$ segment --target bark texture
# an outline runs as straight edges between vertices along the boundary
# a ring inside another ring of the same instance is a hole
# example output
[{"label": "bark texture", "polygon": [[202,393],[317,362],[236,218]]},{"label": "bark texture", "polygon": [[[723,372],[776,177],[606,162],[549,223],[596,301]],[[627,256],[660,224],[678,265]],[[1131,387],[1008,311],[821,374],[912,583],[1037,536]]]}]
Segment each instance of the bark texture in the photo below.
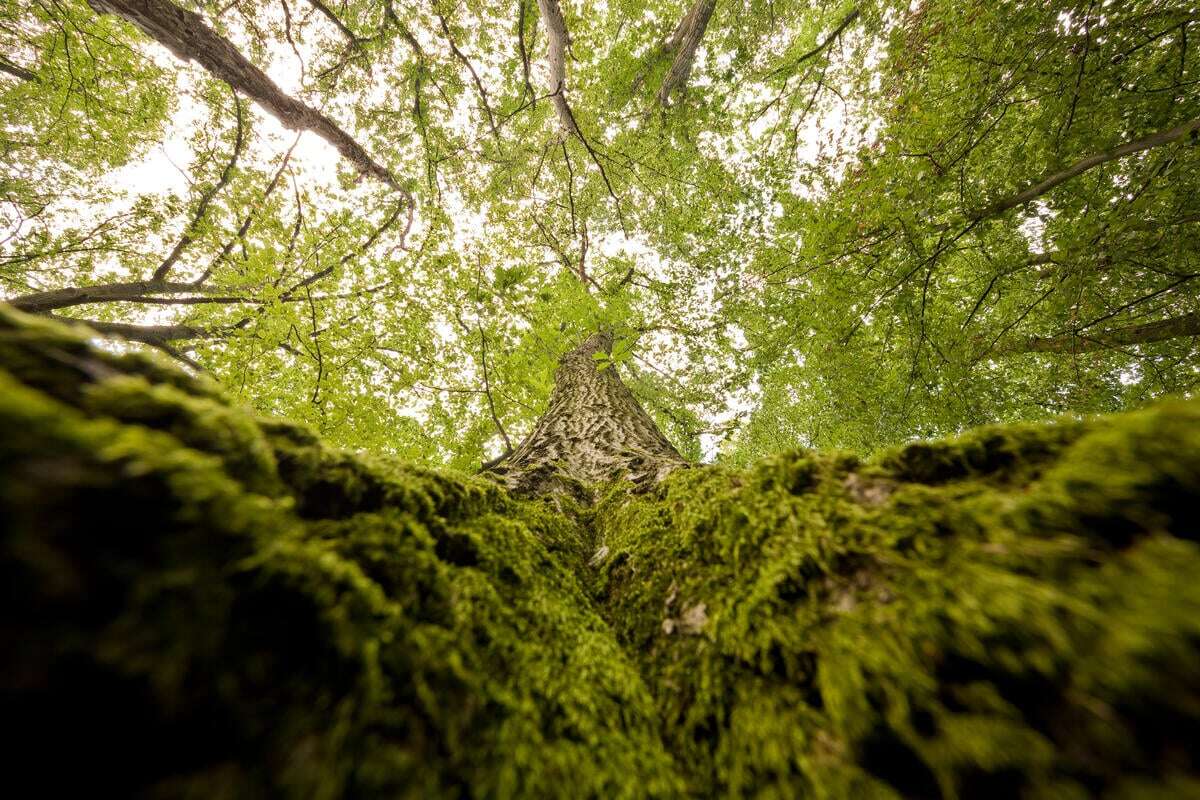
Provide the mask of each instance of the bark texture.
[{"label": "bark texture", "polygon": [[562,129],[568,134],[581,135],[567,99],[566,74],[566,59],[569,42],[569,36],[564,17],[558,0],[537,0],[539,9],[547,37],[547,63],[549,70],[549,85],[552,101]]},{"label": "bark texture", "polygon": [[71,287],[28,294],[6,300],[15,308],[30,313],[42,313],[84,304],[129,301],[133,302],[142,298],[165,294],[177,294],[197,291],[196,283],[190,282],[172,282],[164,280],[153,279],[141,281],[121,282],[80,287]]},{"label": "bark texture", "polygon": [[716,0],[696,0],[664,45],[664,50],[675,55],[657,94],[658,101],[664,105],[668,104],[672,94],[685,88],[690,75],[696,52],[702,40],[716,5]]},{"label": "bark texture", "polygon": [[1200,504],[1200,403],[1179,401],[1120,416],[1047,425],[1005,425],[898,449],[868,464],[838,453],[784,453],[743,472],[705,466],[676,470],[643,494],[615,488],[582,516],[555,513],[551,502],[517,499],[494,483],[335,451],[305,428],[229,405],[216,385],[149,358],[94,349],[83,333],[0,306],[0,714],[15,735],[6,749],[9,783],[36,786],[44,796],[356,798],[760,797],[881,798],[1196,798],[1200,792],[1200,554],[1195,510]]},{"label": "bark texture", "polygon": [[596,356],[610,353],[613,338],[608,333],[596,333],[560,360],[547,410],[537,422],[532,432],[508,458],[492,469],[513,491],[526,496],[566,491],[585,499],[595,485],[627,479],[640,489],[650,488],[676,469],[688,465],[621,381],[614,365],[602,369]]},{"label": "bark texture", "polygon": [[1089,333],[1085,332],[1047,337],[1031,337],[1015,345],[1006,352],[1014,353],[1038,352],[1061,353],[1079,353],[1100,351],[1135,345],[1153,343],[1177,338],[1200,336],[1200,314],[1192,313],[1153,322],[1121,327]]},{"label": "bark texture", "polygon": [[361,173],[375,177],[394,189],[401,190],[398,182],[388,169],[376,162],[354,138],[321,112],[286,94],[260,69],[243,56],[231,42],[211,29],[199,14],[180,8],[167,0],[87,0],[93,9],[101,13],[114,14],[128,20],[183,61],[195,61],[215,77],[226,82],[259,104],[289,129],[311,131],[326,140]]}]

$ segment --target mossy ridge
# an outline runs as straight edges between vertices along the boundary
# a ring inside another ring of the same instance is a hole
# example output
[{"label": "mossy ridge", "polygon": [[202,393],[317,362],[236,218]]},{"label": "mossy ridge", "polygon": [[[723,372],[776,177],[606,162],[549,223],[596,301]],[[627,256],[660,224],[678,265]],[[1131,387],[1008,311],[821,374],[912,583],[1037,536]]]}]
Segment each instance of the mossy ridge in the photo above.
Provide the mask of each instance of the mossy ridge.
[{"label": "mossy ridge", "polygon": [[1184,403],[1087,423],[991,428],[948,442],[917,445],[864,465],[848,455],[799,453],[774,457],[745,473],[706,467],[680,471],[648,494],[632,497],[616,486],[597,507],[562,509],[511,499],[492,484],[330,450],[305,428],[229,407],[212,384],[148,357],[96,351],[75,332],[0,311],[0,542],[0,572],[14,616],[3,624],[11,663],[0,686],[10,721],[26,734],[12,762],[29,767],[47,750],[91,785],[168,796],[606,796],[705,795],[1135,797],[1196,795],[1200,621],[1195,506],[1200,494],[1200,406]]},{"label": "mossy ridge", "polygon": [[1085,422],[986,428],[947,442],[912,445],[865,465],[839,454],[794,453],[769,459],[747,473],[704,467],[676,473],[649,494],[631,499],[614,491],[596,516],[605,558],[591,581],[592,591],[657,698],[665,739],[696,795],[775,797],[995,797],[1186,796],[1200,791],[1193,742],[1200,738],[1200,559],[1195,511],[1200,503],[1200,403],[1172,402],[1137,413]]},{"label": "mossy ridge", "polygon": [[658,738],[650,696],[574,577],[578,532],[567,518],[509,498],[495,485],[330,450],[304,427],[262,419],[228,405],[212,385],[148,357],[98,351],[72,330],[0,310],[0,521],[0,571],[12,614],[3,625],[10,662],[2,679],[7,719],[25,732],[14,762],[37,770],[37,757],[55,753],[70,767],[40,774],[43,785],[74,779],[125,794],[229,796],[558,796],[567,785],[581,796],[674,795],[681,784]]}]

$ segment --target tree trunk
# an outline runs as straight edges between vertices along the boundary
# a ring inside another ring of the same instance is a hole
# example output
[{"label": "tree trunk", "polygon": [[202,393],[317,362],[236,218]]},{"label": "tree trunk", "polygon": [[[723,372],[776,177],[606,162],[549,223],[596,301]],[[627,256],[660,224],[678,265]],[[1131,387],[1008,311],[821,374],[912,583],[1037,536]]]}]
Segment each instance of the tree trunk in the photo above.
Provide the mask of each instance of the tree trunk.
[{"label": "tree trunk", "polygon": [[[544,499],[522,500],[493,482],[333,451],[306,429],[231,406],[214,384],[145,357],[96,349],[74,329],[0,307],[0,713],[11,731],[6,763],[10,785],[36,785],[44,796],[361,798],[516,797],[1197,797],[1200,786],[1200,557],[1195,510],[1200,504],[1200,402],[1177,402],[1095,421],[989,427],[950,441],[916,443],[864,464],[843,454],[781,453],[744,472],[703,465],[671,472],[646,493],[614,493],[577,514],[558,513]],[[592,356],[608,343],[596,336],[563,359],[550,409],[510,464],[509,478],[549,468],[582,483],[642,475],[645,485],[682,463],[609,368],[597,371]]]},{"label": "tree trunk", "polygon": [[612,335],[598,332],[561,358],[548,407],[524,442],[506,459],[489,470],[501,476],[512,491],[525,497],[565,491],[586,499],[595,485],[629,479],[638,490],[648,488],[687,463],[668,441],[621,380],[613,364],[601,368],[602,357],[611,352]]}]

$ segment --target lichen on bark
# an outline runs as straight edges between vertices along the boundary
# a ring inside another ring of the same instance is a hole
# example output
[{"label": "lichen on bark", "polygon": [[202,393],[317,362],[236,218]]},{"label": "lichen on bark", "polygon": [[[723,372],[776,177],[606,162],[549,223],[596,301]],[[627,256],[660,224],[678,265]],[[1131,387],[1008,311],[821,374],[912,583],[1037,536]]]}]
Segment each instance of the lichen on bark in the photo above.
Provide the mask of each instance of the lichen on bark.
[{"label": "lichen on bark", "polygon": [[629,481],[586,487],[595,504],[516,498],[494,481],[435,472],[328,448],[308,429],[231,406],[215,385],[153,358],[97,350],[77,331],[0,308],[0,583],[5,589],[0,690],[6,722],[21,735],[7,750],[18,780],[35,775],[48,795],[76,783],[122,796],[441,797],[1191,797],[1200,794],[1193,744],[1200,733],[1200,564],[1195,512],[1200,495],[1200,403],[1174,402],[1114,418],[981,429],[957,440],[915,444],[868,463],[837,453],[783,453],[745,472],[706,466],[678,470],[631,493]]}]

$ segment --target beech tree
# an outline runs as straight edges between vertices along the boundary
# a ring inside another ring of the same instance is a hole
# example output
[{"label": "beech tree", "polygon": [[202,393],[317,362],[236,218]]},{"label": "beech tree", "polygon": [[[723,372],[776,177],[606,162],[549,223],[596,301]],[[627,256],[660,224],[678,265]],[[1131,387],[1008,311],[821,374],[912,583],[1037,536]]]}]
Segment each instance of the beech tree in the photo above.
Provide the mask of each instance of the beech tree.
[{"label": "beech tree", "polygon": [[82,788],[129,796],[1194,797],[1200,790],[1200,600],[1194,507],[1200,499],[1200,407],[1187,398],[1197,381],[1200,83],[1192,5],[1179,2],[577,2],[43,0],[0,11],[0,281],[0,573],[7,588],[1,697],[19,738],[12,764],[51,795]]}]

